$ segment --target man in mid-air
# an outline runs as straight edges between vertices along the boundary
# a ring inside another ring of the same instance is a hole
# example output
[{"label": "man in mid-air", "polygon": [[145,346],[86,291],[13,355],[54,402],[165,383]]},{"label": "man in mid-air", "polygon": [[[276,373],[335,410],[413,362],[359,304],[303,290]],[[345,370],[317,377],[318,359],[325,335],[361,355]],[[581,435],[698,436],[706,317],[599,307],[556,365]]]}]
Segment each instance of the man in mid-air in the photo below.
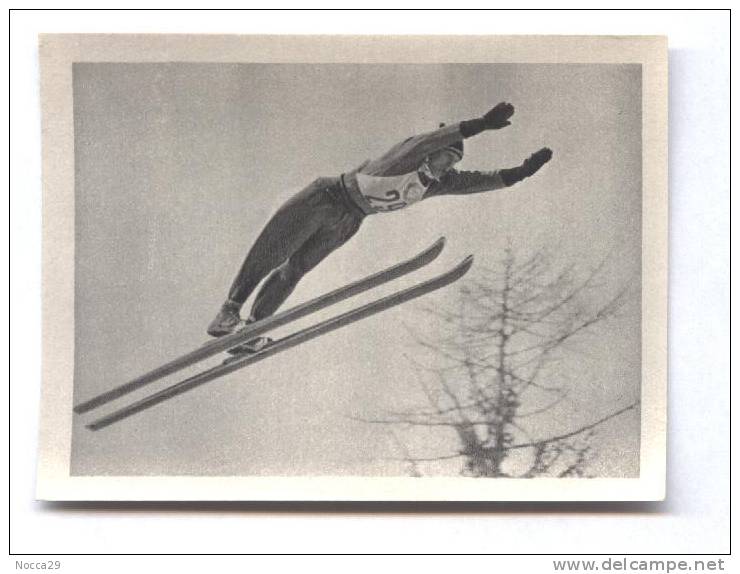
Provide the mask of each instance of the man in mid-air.
[{"label": "man in mid-air", "polygon": [[[511,186],[532,175],[551,159],[552,151],[545,147],[534,153],[519,166],[490,172],[454,170],[453,166],[462,159],[464,151],[463,140],[487,130],[500,129],[509,125],[515,109],[510,103],[501,102],[481,117],[441,127],[435,131],[411,137],[398,144],[374,161],[367,161],[357,168],[338,177],[319,178],[287,201],[269,220],[247,255],[219,312],[207,329],[209,334],[216,337],[227,335],[249,323],[262,319],[274,313],[288,297],[302,277],[328,255],[351,238],[368,215],[393,211],[431,197],[450,194],[461,195],[489,191]],[[263,336],[237,347],[236,352],[256,352],[271,341]],[[246,320],[241,320],[240,311],[252,291],[270,274],[257,295]]]}]

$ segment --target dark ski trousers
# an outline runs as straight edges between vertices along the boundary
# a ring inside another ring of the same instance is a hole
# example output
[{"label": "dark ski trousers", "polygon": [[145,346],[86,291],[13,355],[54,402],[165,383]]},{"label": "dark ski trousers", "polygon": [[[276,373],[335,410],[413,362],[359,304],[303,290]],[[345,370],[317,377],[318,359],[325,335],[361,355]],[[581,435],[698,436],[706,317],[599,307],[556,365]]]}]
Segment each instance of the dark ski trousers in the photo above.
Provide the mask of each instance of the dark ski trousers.
[{"label": "dark ski trousers", "polygon": [[261,280],[270,274],[254,300],[250,317],[258,320],[273,314],[289,296],[302,277],[333,251],[345,243],[357,232],[364,217],[363,213],[348,197],[339,178],[319,178],[286,202],[270,219],[248,253],[229,291],[228,299],[242,306]]}]

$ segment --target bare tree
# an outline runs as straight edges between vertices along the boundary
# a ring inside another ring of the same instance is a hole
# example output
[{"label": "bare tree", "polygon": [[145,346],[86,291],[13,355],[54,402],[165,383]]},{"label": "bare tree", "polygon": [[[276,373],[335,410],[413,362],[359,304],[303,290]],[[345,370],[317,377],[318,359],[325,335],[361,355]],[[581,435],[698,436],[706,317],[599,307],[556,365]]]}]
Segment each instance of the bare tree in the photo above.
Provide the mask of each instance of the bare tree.
[{"label": "bare tree", "polygon": [[[544,249],[519,264],[512,249],[508,247],[498,269],[478,269],[478,275],[461,287],[459,301],[454,308],[424,307],[425,312],[443,324],[443,336],[428,341],[415,330],[410,330],[417,343],[427,349],[430,362],[406,356],[413,364],[428,403],[425,407],[395,412],[368,422],[436,429],[453,435],[458,446],[453,452],[422,457],[412,455],[409,448],[393,433],[414,476],[421,475],[420,463],[460,458],[462,475],[477,477],[585,476],[593,454],[592,437],[600,425],[638,406],[639,401],[633,401],[565,433],[535,439],[530,429],[536,426],[537,417],[553,409],[568,396],[570,374],[558,363],[578,349],[572,344],[597,333],[596,326],[616,315],[626,301],[627,287],[611,295],[604,295],[604,286],[598,283],[604,263],[579,280],[573,264],[557,272],[552,271],[551,258]],[[506,465],[507,460],[517,457],[518,463]]]}]

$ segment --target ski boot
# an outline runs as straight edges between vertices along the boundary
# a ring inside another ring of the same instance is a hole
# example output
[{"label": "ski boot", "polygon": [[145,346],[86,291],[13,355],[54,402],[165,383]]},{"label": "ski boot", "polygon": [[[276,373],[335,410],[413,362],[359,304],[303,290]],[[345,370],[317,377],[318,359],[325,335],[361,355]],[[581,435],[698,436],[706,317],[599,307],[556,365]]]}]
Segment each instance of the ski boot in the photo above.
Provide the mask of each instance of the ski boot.
[{"label": "ski boot", "polygon": [[235,347],[228,349],[227,352],[232,355],[254,354],[260,352],[274,341],[269,337],[259,336]]},{"label": "ski boot", "polygon": [[[222,364],[228,364],[246,355],[258,353],[271,344],[273,340],[269,337],[262,336],[258,336],[250,340],[227,350],[228,355],[229,354],[233,356],[226,359]],[[245,321],[240,321],[238,327],[235,331],[241,330],[247,327],[253,321],[249,319]]]},{"label": "ski boot", "polygon": [[209,325],[206,332],[213,337],[219,337],[227,335],[235,331],[240,324],[241,320],[239,313],[240,308],[239,304],[229,300],[223,304],[218,314]]}]

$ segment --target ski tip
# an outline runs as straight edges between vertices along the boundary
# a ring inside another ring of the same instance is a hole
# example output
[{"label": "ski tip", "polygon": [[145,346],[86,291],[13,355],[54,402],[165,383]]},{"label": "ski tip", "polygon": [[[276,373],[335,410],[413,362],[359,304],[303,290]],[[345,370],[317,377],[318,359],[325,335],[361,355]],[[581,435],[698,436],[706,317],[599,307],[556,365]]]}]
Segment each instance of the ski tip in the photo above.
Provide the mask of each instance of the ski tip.
[{"label": "ski tip", "polygon": [[438,239],[424,252],[427,257],[436,258],[440,254],[444,247],[447,239],[443,236]]},{"label": "ski tip", "polygon": [[472,266],[474,259],[472,255],[469,255],[455,266],[442,275],[444,284],[448,284],[461,278],[469,271]]},{"label": "ski tip", "polygon": [[468,272],[472,265],[474,261],[474,256],[471,254],[466,257],[456,268],[460,275],[461,276]]}]

